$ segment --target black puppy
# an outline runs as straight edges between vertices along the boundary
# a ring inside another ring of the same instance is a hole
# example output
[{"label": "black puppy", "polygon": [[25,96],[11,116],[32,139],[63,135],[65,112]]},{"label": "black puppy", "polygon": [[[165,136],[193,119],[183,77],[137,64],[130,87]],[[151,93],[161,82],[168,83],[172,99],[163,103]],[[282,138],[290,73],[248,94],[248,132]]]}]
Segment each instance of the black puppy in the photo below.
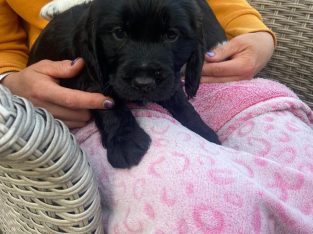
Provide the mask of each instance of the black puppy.
[{"label": "black puppy", "polygon": [[[71,59],[79,57],[84,58],[86,65],[82,73],[73,79],[61,81],[61,85],[72,88],[94,92],[100,92],[115,99],[115,107],[110,110],[96,110],[92,111],[97,126],[100,132],[103,144],[107,150],[108,160],[113,167],[126,168],[137,165],[150,146],[150,138],[138,124],[127,106],[127,102],[155,102],[163,106],[179,121],[185,126],[210,141],[219,144],[218,136],[201,119],[187,99],[196,95],[199,85],[205,52],[226,39],[224,32],[205,0],[95,0],[88,4],[76,6],[55,17],[43,31],[32,48],[29,59],[29,65],[44,59],[56,60]],[[186,64],[184,91],[180,81],[180,70]]]}]

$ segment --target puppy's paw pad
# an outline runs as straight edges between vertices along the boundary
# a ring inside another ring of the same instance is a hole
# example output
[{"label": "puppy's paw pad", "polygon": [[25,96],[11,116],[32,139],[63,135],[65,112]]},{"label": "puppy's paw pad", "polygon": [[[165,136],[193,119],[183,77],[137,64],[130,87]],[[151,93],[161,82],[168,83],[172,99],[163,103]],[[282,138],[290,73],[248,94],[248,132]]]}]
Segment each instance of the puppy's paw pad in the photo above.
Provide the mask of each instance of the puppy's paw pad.
[{"label": "puppy's paw pad", "polygon": [[108,144],[107,149],[108,160],[113,167],[118,168],[129,168],[133,166],[138,165],[144,155],[147,151],[150,145],[151,140],[149,136],[140,128],[141,130],[130,133],[124,135],[120,135],[116,137]]},{"label": "puppy's paw pad", "polygon": [[55,2],[51,2],[47,4],[41,9],[40,14],[40,16],[44,18],[44,19],[51,20],[52,18],[60,13],[59,5]]}]

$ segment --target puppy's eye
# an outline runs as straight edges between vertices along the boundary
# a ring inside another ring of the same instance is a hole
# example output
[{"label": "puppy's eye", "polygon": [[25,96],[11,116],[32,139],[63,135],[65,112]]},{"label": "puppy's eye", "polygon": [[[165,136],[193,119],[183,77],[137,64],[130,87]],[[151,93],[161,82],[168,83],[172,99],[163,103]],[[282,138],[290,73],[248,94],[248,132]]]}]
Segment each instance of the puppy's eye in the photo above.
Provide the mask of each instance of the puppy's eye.
[{"label": "puppy's eye", "polygon": [[175,29],[171,29],[169,30],[165,33],[163,37],[165,38],[163,39],[170,42],[174,42],[178,39],[179,35],[179,32]]},{"label": "puppy's eye", "polygon": [[127,36],[127,34],[122,28],[118,27],[114,29],[113,29],[112,33],[115,39],[118,40],[122,40],[126,38]]}]

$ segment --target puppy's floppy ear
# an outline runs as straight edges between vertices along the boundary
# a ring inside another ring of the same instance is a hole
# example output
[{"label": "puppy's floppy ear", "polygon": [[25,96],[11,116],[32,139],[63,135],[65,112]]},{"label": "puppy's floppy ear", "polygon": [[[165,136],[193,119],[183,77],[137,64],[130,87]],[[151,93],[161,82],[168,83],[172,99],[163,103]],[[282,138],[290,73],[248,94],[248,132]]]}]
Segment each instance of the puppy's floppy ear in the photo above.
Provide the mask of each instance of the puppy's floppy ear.
[{"label": "puppy's floppy ear", "polygon": [[198,39],[196,47],[188,61],[187,61],[185,73],[185,91],[189,99],[195,96],[197,91],[199,87],[201,77],[201,73],[204,60],[205,48],[204,50],[205,46],[203,43],[204,41],[204,37],[203,32],[201,27],[200,26],[197,30],[197,37]]},{"label": "puppy's floppy ear", "polygon": [[93,7],[89,6],[85,13],[81,16],[79,24],[78,22],[79,27],[75,33],[74,39],[75,47],[79,50],[74,54],[77,54],[85,60],[85,66],[88,76],[89,84],[90,80],[94,84],[96,84],[102,87],[103,79],[104,75],[103,73],[104,69],[103,64],[100,63],[97,48],[97,36],[96,38],[97,30],[97,26],[95,16],[92,12]]},{"label": "puppy's floppy ear", "polygon": [[219,43],[223,42],[227,40],[225,33],[223,29],[219,23],[211,9],[206,0],[194,0],[195,6],[194,10],[196,11],[194,18],[195,18],[195,25],[197,40],[197,44],[193,53],[189,59],[186,66],[185,77],[185,90],[189,98],[195,96],[200,84],[202,68],[203,66],[205,53],[214,47]]}]

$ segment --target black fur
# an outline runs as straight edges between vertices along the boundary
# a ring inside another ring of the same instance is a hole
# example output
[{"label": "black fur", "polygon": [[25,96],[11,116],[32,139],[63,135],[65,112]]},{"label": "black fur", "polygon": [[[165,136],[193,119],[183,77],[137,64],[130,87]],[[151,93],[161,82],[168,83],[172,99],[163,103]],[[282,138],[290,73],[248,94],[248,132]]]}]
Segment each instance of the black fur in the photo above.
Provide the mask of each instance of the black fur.
[{"label": "black fur", "polygon": [[[72,88],[94,92],[100,92],[115,99],[115,107],[110,110],[96,110],[92,112],[102,137],[102,143],[107,149],[109,161],[113,167],[126,168],[137,165],[150,146],[150,138],[138,124],[127,106],[127,102],[156,102],[169,110],[172,115],[184,125],[209,141],[219,144],[217,135],[201,119],[189,102],[187,97],[194,97],[198,89],[205,52],[210,49],[218,43],[226,40],[225,34],[205,0],[95,0],[89,4],[76,6],[57,16],[49,23],[38,38],[31,51],[29,61],[29,65],[44,59],[56,60],[73,59],[80,57],[84,58],[86,65],[82,73],[73,79],[61,80],[61,85]],[[180,69],[186,64],[185,79],[185,93],[180,81]]]}]

